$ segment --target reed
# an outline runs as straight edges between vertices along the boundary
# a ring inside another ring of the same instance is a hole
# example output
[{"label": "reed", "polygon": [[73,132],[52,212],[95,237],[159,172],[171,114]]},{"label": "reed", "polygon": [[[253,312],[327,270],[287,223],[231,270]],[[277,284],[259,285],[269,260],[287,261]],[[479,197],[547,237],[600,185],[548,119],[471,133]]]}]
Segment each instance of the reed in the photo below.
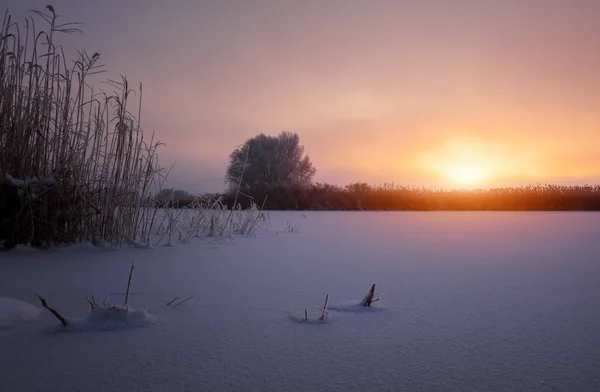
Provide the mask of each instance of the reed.
[{"label": "reed", "polygon": [[[147,241],[153,222],[152,210],[146,205],[162,174],[157,153],[162,144],[143,133],[140,123],[142,103],[142,84],[135,91],[125,77],[107,82],[112,92],[96,89],[88,82],[92,76],[104,71],[99,52],[90,55],[84,50],[78,51],[74,61],[68,61],[57,41],[61,34],[79,33],[78,23],[59,23],[59,17],[51,5],[42,11],[32,11],[32,15],[26,18],[24,27],[16,23],[6,11],[0,32],[0,245],[9,248],[18,244],[41,246],[87,241],[101,241],[115,245],[138,240]],[[36,24],[41,22],[45,26],[41,31]]]}]

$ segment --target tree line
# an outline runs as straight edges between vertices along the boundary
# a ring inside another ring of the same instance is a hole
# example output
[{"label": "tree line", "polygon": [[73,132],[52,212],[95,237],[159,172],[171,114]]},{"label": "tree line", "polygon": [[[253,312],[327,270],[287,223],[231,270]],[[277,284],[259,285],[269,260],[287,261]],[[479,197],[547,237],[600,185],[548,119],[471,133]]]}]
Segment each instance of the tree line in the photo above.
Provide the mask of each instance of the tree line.
[{"label": "tree line", "polygon": [[[230,208],[236,205],[247,207],[252,204],[271,210],[404,210],[415,211],[466,210],[483,211],[540,211],[600,211],[600,185],[559,186],[555,185],[535,185],[475,190],[448,190],[405,186],[388,183],[381,185],[372,185],[362,182],[341,186],[324,183],[312,183],[316,168],[306,154],[297,133],[282,132],[276,136],[259,135],[248,140],[230,154],[225,180],[227,188],[224,192],[204,195],[209,200],[219,200]],[[175,206],[184,207],[191,204],[193,197],[188,195],[178,199]]]}]

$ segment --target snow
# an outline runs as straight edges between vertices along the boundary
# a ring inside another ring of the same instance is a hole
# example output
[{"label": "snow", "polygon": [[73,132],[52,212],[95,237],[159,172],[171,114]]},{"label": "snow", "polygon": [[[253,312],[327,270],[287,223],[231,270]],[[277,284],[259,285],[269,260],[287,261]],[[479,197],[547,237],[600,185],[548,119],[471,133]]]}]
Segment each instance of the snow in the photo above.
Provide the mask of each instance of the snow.
[{"label": "snow", "polygon": [[[598,245],[599,213],[435,212],[303,212],[270,212],[271,231],[251,238],[236,236],[233,242],[204,238],[171,247],[96,249],[87,246],[39,251],[0,253],[0,296],[38,305],[36,292],[74,324],[66,329],[45,309],[32,322],[20,323],[0,334],[0,389],[10,391],[284,391],[600,391],[600,249]],[[85,296],[108,297],[111,303],[123,304],[131,261],[135,262],[127,315],[91,313]],[[381,299],[370,309],[359,305],[374,282]],[[175,309],[167,305],[174,297],[193,298]],[[329,298],[327,319],[319,321],[326,294]],[[286,230],[290,222],[302,222],[298,232]],[[303,321],[305,308],[310,320]]]},{"label": "snow", "polygon": [[17,194],[22,197],[24,194],[31,201],[37,200],[39,196],[36,192],[42,191],[45,187],[49,187],[56,184],[56,180],[53,176],[49,176],[42,178],[38,179],[37,177],[27,177],[24,179],[15,178],[9,174],[6,174],[6,179],[7,183],[12,185],[13,187],[17,188]]},{"label": "snow", "polygon": [[26,187],[34,185],[47,186],[53,185],[57,182],[53,176],[49,176],[42,178],[38,179],[37,177],[27,177],[24,179],[15,178],[9,174],[6,175],[6,180],[15,187]]},{"label": "snow", "polygon": [[68,319],[69,324],[66,328],[60,327],[56,328],[56,331],[65,332],[98,331],[139,328],[151,325],[156,322],[155,316],[143,309],[138,309],[128,308],[127,310],[123,309],[116,310],[107,308],[97,308],[90,312],[88,316],[82,318]]},{"label": "snow", "polygon": [[41,310],[26,302],[10,298],[0,297],[0,331],[2,331],[17,327],[21,324],[35,319]]}]

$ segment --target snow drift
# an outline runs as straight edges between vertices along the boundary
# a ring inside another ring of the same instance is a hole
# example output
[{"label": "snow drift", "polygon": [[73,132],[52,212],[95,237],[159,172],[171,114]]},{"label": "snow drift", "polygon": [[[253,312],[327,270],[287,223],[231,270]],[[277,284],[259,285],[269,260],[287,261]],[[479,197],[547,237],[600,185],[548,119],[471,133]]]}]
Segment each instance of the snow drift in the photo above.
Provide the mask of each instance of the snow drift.
[{"label": "snow drift", "polygon": [[41,311],[42,310],[26,302],[6,297],[0,297],[0,331],[14,328],[25,322],[31,321],[38,317],[38,316]]}]

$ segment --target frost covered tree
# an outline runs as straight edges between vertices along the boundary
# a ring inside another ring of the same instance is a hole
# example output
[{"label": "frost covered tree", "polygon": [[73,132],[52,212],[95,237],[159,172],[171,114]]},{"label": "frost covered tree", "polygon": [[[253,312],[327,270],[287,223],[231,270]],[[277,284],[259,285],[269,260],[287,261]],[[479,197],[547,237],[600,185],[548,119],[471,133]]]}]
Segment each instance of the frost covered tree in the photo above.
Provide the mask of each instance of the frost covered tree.
[{"label": "frost covered tree", "polygon": [[277,191],[303,188],[311,184],[312,177],[316,174],[316,169],[310,159],[304,153],[304,148],[300,143],[299,137],[296,133],[282,132],[276,136],[259,135],[247,140],[243,145],[235,149],[230,155],[230,161],[227,169],[225,181],[233,191],[239,186],[241,191],[248,194],[255,195]]}]

